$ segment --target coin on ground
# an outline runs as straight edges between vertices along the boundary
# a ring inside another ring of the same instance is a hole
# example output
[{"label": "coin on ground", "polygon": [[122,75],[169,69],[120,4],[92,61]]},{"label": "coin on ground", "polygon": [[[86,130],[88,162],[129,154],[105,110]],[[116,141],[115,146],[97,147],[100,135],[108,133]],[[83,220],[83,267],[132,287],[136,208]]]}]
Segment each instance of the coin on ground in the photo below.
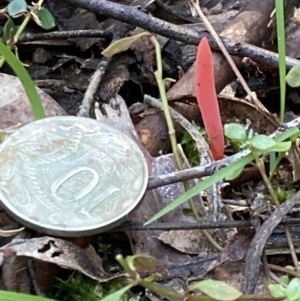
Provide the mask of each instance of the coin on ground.
[{"label": "coin on ground", "polygon": [[0,146],[0,199],[4,208],[17,220],[23,224],[36,230],[51,234],[63,236],[78,236],[94,234],[107,230],[121,223],[126,215],[135,208],[145,193],[148,179],[148,173],[147,164],[142,152],[134,141],[128,136],[108,124],[88,118],[65,116],[47,118],[33,122],[16,131],[5,140]]}]

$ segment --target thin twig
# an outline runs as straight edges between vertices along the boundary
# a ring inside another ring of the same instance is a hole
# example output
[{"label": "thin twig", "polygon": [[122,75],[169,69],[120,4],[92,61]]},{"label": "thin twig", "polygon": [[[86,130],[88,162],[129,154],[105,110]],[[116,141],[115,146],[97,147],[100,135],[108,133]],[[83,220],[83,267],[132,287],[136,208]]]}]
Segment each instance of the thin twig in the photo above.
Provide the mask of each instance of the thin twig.
[{"label": "thin twig", "polygon": [[199,5],[198,1],[192,0],[190,0],[190,2],[196,10],[199,16],[202,20],[207,29],[211,34],[215,40],[224,56],[242,85],[247,94],[250,101],[255,104],[261,109],[267,112],[269,112],[268,111],[262,103],[257,99],[254,96],[248,85],[241,74],[227,50],[222,41],[202,11]]},{"label": "thin twig", "polygon": [[287,286],[287,284],[282,281],[277,275],[272,272],[270,272],[270,276],[272,280],[276,283],[280,284],[284,287],[286,288]]},{"label": "thin twig", "polygon": [[70,31],[56,31],[52,32],[34,33],[24,33],[19,37],[18,42],[23,43],[35,41],[52,40],[60,39],[77,38],[89,38],[93,37],[98,38],[112,38],[112,31],[110,30],[74,30]]},{"label": "thin twig", "polygon": [[298,277],[298,272],[284,267],[272,264],[268,264],[270,270],[271,270],[282,273],[293,276],[294,277]]},{"label": "thin twig", "polygon": [[95,94],[98,88],[102,78],[105,73],[110,62],[112,58],[110,57],[103,57],[97,68],[97,69],[94,73],[87,89],[84,96],[82,103],[79,108],[78,116],[87,117],[89,117],[90,113],[91,106],[94,99]]},{"label": "thin twig", "polygon": [[[236,221],[215,221],[217,222],[208,221],[197,223],[186,222],[162,223],[157,222],[144,226],[143,222],[126,222],[119,226],[109,231],[110,232],[137,231],[162,230],[162,231],[175,230],[182,230],[205,229],[214,229],[218,228],[222,229],[235,228],[240,228],[253,227],[253,222],[249,220],[240,220]],[[300,218],[292,218],[286,217],[278,225],[300,225]]]}]

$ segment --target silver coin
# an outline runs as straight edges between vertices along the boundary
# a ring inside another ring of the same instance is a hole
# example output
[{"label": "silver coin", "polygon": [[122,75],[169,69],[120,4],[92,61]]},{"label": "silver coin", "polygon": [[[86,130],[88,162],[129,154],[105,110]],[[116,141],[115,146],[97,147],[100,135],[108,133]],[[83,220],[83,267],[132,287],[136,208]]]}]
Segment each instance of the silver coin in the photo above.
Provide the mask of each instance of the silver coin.
[{"label": "silver coin", "polygon": [[18,220],[25,225],[46,233],[64,236],[79,236],[97,233],[109,229],[135,208],[145,192],[148,179],[147,163],[141,151],[135,142],[128,136],[108,124],[87,118],[63,116],[48,118],[31,123],[16,131],[0,145],[0,199],[4,208]]}]

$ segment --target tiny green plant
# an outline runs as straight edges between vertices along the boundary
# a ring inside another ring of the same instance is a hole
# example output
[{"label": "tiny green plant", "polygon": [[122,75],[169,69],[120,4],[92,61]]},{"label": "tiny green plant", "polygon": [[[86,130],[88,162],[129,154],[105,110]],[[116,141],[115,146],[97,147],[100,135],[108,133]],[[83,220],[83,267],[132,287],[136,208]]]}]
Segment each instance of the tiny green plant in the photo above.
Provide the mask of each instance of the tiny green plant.
[{"label": "tiny green plant", "polygon": [[[51,13],[48,9],[42,7],[44,0],[40,0],[36,3],[32,3],[32,5],[28,5],[25,0],[11,0],[5,8],[1,10],[2,15],[7,18],[7,20],[4,26],[3,36],[2,39],[4,43],[12,49],[16,49],[15,45],[18,40],[20,36],[23,32],[30,20],[34,20],[35,23],[41,27],[46,30],[52,29],[55,25],[55,20]],[[18,18],[23,18],[21,25],[17,27],[15,24],[14,19]],[[2,56],[0,59],[0,68],[5,61],[5,57]]]},{"label": "tiny green plant", "polygon": [[[127,286],[128,282],[123,278],[116,278],[112,280],[107,283],[100,283],[87,277],[82,274],[78,273],[73,273],[67,280],[57,279],[55,286],[58,292],[54,294],[54,298],[60,301],[83,301],[81,300],[90,301],[99,301],[105,299],[106,296],[111,295]],[[125,290],[121,297],[120,301],[138,301],[141,294],[128,294]]]},{"label": "tiny green plant", "polygon": [[268,288],[270,289],[271,294],[274,298],[279,299],[283,301],[296,301],[300,300],[300,278],[294,278],[288,283],[287,287],[284,287],[280,284],[269,284]]},{"label": "tiny green plant", "polygon": [[[139,273],[154,269],[157,265],[155,258],[147,255],[137,255],[124,257],[119,254],[116,258],[119,263],[126,272],[129,278],[129,285],[119,291],[120,294],[114,293],[114,296],[110,295],[103,299],[102,301],[116,301],[120,300],[120,295],[131,288],[138,285],[143,287],[162,297],[177,300],[187,300],[191,297],[195,300],[205,300],[208,296],[216,300],[221,299],[225,301],[235,300],[243,295],[241,292],[227,284],[222,282],[209,279],[195,283],[189,287],[188,291],[182,292],[178,292],[168,287],[157,284],[153,281],[156,279],[152,277],[142,278]],[[200,291],[206,295],[206,297],[198,295],[197,299],[196,291]]]},{"label": "tiny green plant", "polygon": [[[24,88],[30,102],[31,108],[35,119],[40,119],[46,117],[43,105],[40,97],[35,86],[28,73],[16,55],[12,53],[11,49],[16,48],[15,44],[28,23],[32,19],[40,26],[45,29],[50,29],[55,26],[55,22],[51,12],[41,6],[44,0],[39,0],[38,2],[28,6],[25,0],[11,0],[5,8],[0,11],[7,19],[4,28],[2,42],[0,40],[0,68],[6,60],[20,80]],[[13,19],[24,17],[23,21],[19,27],[15,27]],[[4,139],[3,134],[0,138],[2,140]]]},{"label": "tiny green plant", "polygon": [[281,142],[277,142],[272,138],[266,135],[253,135],[253,132],[251,131],[247,134],[246,130],[242,125],[234,123],[229,124],[225,124],[224,128],[225,130],[225,136],[231,140],[236,141],[243,142],[242,147],[249,147],[252,152],[256,153],[257,151],[268,152],[268,153],[273,152],[285,152],[289,150],[291,146],[292,142],[290,141]]},{"label": "tiny green plant", "polygon": [[279,202],[281,204],[287,200],[289,198],[296,193],[296,190],[294,189],[288,189],[279,185],[279,186],[276,187],[275,190],[276,195]]},{"label": "tiny green plant", "polygon": [[140,255],[127,256],[125,259],[122,255],[117,255],[117,260],[126,273],[127,277],[127,282],[123,287],[100,300],[103,301],[120,301],[126,292],[137,286],[145,288],[163,299],[171,300],[194,301],[218,300],[229,301],[233,301],[239,299],[243,299],[248,300],[252,299],[259,300],[268,300],[272,297],[269,295],[264,295],[260,299],[260,295],[243,295],[239,290],[224,282],[211,279],[208,279],[196,282],[192,284],[184,291],[177,291],[174,289],[169,287],[155,282],[157,276],[153,275],[143,278],[140,273],[151,275],[151,271],[155,270],[158,266],[155,258],[147,255],[140,254]]},{"label": "tiny green plant", "polygon": [[286,81],[289,86],[293,88],[295,88],[300,87],[300,65],[296,65],[291,68],[286,77]]},{"label": "tiny green plant", "polygon": [[[182,145],[188,160],[191,166],[195,166],[200,164],[199,152],[196,143],[189,133],[188,131],[183,131],[180,136],[180,144]],[[205,130],[193,122],[192,122],[194,127],[199,131],[202,136],[206,135]]]}]

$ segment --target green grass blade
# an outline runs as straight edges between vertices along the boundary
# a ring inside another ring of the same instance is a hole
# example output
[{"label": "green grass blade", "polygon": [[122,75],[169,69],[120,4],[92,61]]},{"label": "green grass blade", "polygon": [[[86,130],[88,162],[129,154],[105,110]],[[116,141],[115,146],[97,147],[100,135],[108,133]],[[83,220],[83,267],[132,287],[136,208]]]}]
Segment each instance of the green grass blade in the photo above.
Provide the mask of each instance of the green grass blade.
[{"label": "green grass blade", "polygon": [[46,117],[43,105],[40,96],[37,91],[36,87],[33,82],[28,73],[18,58],[13,54],[11,50],[0,41],[0,52],[7,62],[11,67],[20,80],[24,88],[30,102],[31,108],[35,119],[41,119]]},{"label": "green grass blade", "polygon": [[213,175],[208,177],[193,187],[185,193],[165,207],[144,224],[145,225],[149,224],[173,210],[184,203],[191,198],[218,182],[222,181],[228,175],[233,173],[247,164],[254,160],[254,156],[252,154],[248,154],[248,155],[231,164],[224,168],[223,168]]},{"label": "green grass blade", "polygon": [[275,0],[276,12],[277,37],[278,44],[279,64],[279,68],[280,90],[280,120],[283,124],[284,120],[285,108],[286,86],[286,82],[285,80],[286,74],[286,56],[285,37],[285,33],[284,10],[284,1],[282,0]]},{"label": "green grass blade", "polygon": [[[169,204],[147,221],[144,225],[148,225],[176,208],[184,203],[202,191],[208,188],[218,182],[223,180],[227,176],[234,173],[235,171],[240,169],[254,160],[254,157],[251,153],[232,163],[226,167],[220,170],[213,175],[208,177],[200,182],[178,198]],[[273,139],[277,142],[281,142],[285,140],[298,133],[299,133],[299,129],[295,127],[291,127],[282,133],[277,136],[277,137]]]},{"label": "green grass blade", "polygon": [[300,130],[295,126],[291,127],[286,130],[275,137],[274,138],[275,141],[279,143],[289,139],[294,136],[299,135]]},{"label": "green grass blade", "polygon": [[13,292],[5,291],[0,290],[0,300],[3,301],[56,301],[53,299],[45,298],[43,297],[26,294]]}]

